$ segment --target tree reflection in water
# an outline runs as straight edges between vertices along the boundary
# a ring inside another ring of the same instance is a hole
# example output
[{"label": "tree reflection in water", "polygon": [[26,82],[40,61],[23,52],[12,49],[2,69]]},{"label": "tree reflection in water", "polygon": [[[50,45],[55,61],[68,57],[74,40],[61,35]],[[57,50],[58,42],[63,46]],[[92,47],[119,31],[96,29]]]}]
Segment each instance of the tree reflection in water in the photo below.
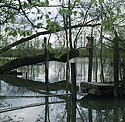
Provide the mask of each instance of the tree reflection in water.
[{"label": "tree reflection in water", "polygon": [[[57,96],[59,97],[46,97],[39,99],[38,98],[34,99],[18,99],[14,100],[0,99],[0,111],[3,107],[4,106],[11,105],[7,107],[11,107],[16,104],[17,105],[23,105],[38,102],[45,102],[45,104],[41,106],[31,108],[27,108],[20,110],[2,113],[0,113],[0,122],[8,122],[8,118],[10,118],[14,120],[14,122],[16,122],[16,118],[19,122],[109,122],[120,121],[125,122],[125,100],[119,100],[115,101],[112,99],[106,98],[102,99],[94,98],[89,99],[91,98],[84,97],[80,102],[78,101],[76,102],[71,100],[71,98],[66,99],[66,97],[61,97]],[[15,86],[9,85],[9,82],[6,84],[3,79],[0,83],[1,88],[0,91],[1,91],[0,95],[29,95],[29,96],[34,95],[40,95],[44,93],[46,92],[38,91],[33,91],[33,89],[28,89],[27,87],[23,86]],[[66,79],[65,78],[65,64],[62,64],[56,63],[56,65],[51,65],[53,70],[55,71],[49,72],[51,73],[50,82],[58,81]],[[28,70],[28,78],[34,79],[39,81],[39,80],[44,82],[44,81],[41,76],[40,78],[41,73],[44,77],[44,69],[43,65],[40,66],[37,65],[33,66],[26,67],[25,71],[23,66],[22,71],[24,70],[24,72]],[[77,71],[77,80],[87,80],[86,75],[87,73],[85,69],[87,69],[87,60],[78,60]],[[60,88],[56,91],[49,91],[49,93],[61,94],[65,93],[65,89],[60,90]],[[60,101],[62,100],[66,102],[64,103],[55,103],[57,102],[56,101]],[[53,101],[55,101],[53,105],[48,103]],[[83,69],[78,67],[84,67]],[[50,64],[54,64],[53,62]],[[61,88],[63,87],[62,85]]]},{"label": "tree reflection in water", "polygon": [[[27,121],[34,122],[124,122],[125,120],[125,99],[115,100],[112,98],[96,98],[90,97],[85,96],[84,98],[79,101],[72,101],[70,97],[69,96],[67,100],[66,97],[46,97],[44,98],[45,102],[45,105],[40,106],[32,108],[23,109],[21,110],[13,111],[2,113],[0,113],[0,122],[11,122],[11,120],[15,122],[17,121],[20,122],[29,122]],[[1,109],[8,104],[9,104],[9,100],[5,99],[0,99],[0,109]],[[56,103],[57,100],[63,100],[66,102],[64,103]],[[33,99],[37,102],[42,102],[40,101],[44,99]],[[55,101],[55,103],[52,104],[48,104],[53,101]],[[59,94],[60,91],[55,91],[55,93]],[[16,103],[17,101],[20,105],[20,100],[16,100]],[[13,100],[13,104],[11,106],[7,106],[9,107],[13,106],[15,104]],[[23,99],[21,104],[27,104],[22,102],[25,100],[24,100]],[[11,88],[7,89],[9,90],[11,90]],[[5,91],[8,92],[10,93],[10,91]],[[7,84],[7,88],[9,87]],[[22,96],[22,92],[20,92],[21,94]],[[23,88],[20,89],[23,90]],[[27,103],[28,105],[29,103],[29,102]],[[31,102],[32,98],[30,101]]]},{"label": "tree reflection in water", "polygon": [[88,121],[91,122],[91,121],[98,122],[124,122],[125,120],[125,116],[124,112],[125,108],[125,99],[122,99],[116,100],[112,98],[105,97],[105,98],[94,97],[94,99],[92,96],[88,96],[84,98],[83,98],[80,105],[83,107],[81,108],[88,109]]}]

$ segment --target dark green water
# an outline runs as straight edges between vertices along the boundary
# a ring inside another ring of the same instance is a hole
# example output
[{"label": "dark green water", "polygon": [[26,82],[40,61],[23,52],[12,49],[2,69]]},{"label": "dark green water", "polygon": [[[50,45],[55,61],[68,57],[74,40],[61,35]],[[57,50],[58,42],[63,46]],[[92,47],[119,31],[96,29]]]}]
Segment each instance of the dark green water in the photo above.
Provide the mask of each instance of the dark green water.
[{"label": "dark green water", "polygon": [[[69,122],[124,122],[125,120],[125,100],[123,99],[115,100],[112,98],[96,98],[85,96],[85,97],[81,99],[76,102],[71,102],[71,99],[68,97],[69,100],[66,99],[66,97],[45,97],[36,98],[34,97],[24,98],[18,97],[20,98],[2,98],[0,99],[0,122],[68,122],[69,119]],[[13,96],[42,96],[46,94],[42,93],[40,93],[28,90],[25,88],[20,87],[12,86],[8,84],[3,81],[0,82],[1,86],[1,91],[0,95]],[[54,91],[50,93],[52,94],[53,93],[62,94],[65,92],[63,91]],[[24,107],[26,105],[33,105],[28,107]],[[17,108],[18,109],[14,110],[13,109],[13,108]],[[6,110],[3,112],[1,112],[2,110]],[[76,97],[80,98],[79,95]],[[19,107],[23,107],[25,108],[19,108]],[[6,111],[8,110],[8,107],[10,111]]]},{"label": "dark green water", "polygon": [[[12,97],[1,98],[3,97],[0,98],[0,122],[125,122],[125,99],[115,100],[112,98],[96,98],[85,96],[83,93],[80,97],[80,94],[77,95],[78,101],[72,101],[70,97],[58,96],[54,96],[52,95],[59,94],[64,94],[67,92],[63,89],[59,89],[58,87],[58,90],[49,91],[49,95],[51,95],[51,97],[47,97],[47,94],[45,90],[38,90],[35,86],[31,88],[28,87],[24,85],[23,86],[19,84],[13,84],[9,83],[15,81],[15,79],[8,79],[8,83],[7,81],[7,77],[0,79],[0,96],[10,96]],[[19,71],[23,71],[23,75],[22,78],[27,79],[25,78],[30,79],[41,82],[44,82],[44,69],[43,65],[33,65],[35,66],[24,67],[19,69]],[[63,63],[51,62],[50,64],[49,75],[49,82],[51,83],[56,82],[61,80],[65,80],[65,64]],[[87,60],[77,60],[77,85],[79,85],[81,81],[86,81],[87,77]],[[94,80],[94,72],[95,72],[93,67],[93,82]],[[100,70],[98,68],[98,79]],[[36,98],[35,96],[42,96]],[[20,97],[15,97],[17,96],[24,96]],[[20,82],[23,81],[21,78]],[[26,71],[27,73],[27,78],[26,75]],[[24,97],[25,96],[27,96],[29,97]],[[104,70],[107,71],[107,69]]]}]

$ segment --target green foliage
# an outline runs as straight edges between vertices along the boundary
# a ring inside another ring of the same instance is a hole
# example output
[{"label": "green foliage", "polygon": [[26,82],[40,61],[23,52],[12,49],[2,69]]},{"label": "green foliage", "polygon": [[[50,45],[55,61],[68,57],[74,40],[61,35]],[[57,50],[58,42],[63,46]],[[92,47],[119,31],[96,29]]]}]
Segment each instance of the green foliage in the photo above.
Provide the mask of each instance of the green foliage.
[{"label": "green foliage", "polygon": [[17,35],[17,31],[15,29],[11,28],[8,34],[10,36],[16,37]]},{"label": "green foliage", "polygon": [[37,17],[37,20],[41,20],[43,17],[43,15],[41,15]]},{"label": "green foliage", "polygon": [[52,43],[49,43],[47,47],[49,51],[52,51]]},{"label": "green foliage", "polygon": [[37,26],[38,27],[42,27],[43,24],[42,23],[38,23]]},{"label": "green foliage", "polygon": [[[61,24],[63,24],[63,20],[60,16],[60,15],[71,16],[71,24],[74,25],[77,23],[80,24],[85,20],[85,23],[90,24],[90,25],[94,23],[100,23],[101,13],[100,7],[102,4],[103,8],[103,28],[104,28],[103,32],[111,32],[112,30],[112,25],[116,27],[120,27],[120,24],[116,26],[116,24],[120,21],[125,18],[124,13],[122,10],[122,4],[116,1],[110,4],[105,0],[93,0],[87,1],[77,0],[73,1],[68,5],[66,5],[66,2],[68,3],[68,0],[64,2],[63,0],[59,0],[60,4],[60,5],[64,5],[66,7],[60,7],[62,6],[56,7],[59,9],[55,9],[60,13],[57,13],[57,16],[52,15],[54,14],[52,8],[48,7],[50,3],[49,4],[49,0],[42,0],[44,1],[38,0],[32,0],[32,4],[28,4],[27,0],[21,1],[21,7],[18,1],[14,0],[6,0],[0,4],[7,7],[1,7],[0,9],[0,13],[1,17],[0,22],[2,21],[4,23],[3,25],[3,29],[5,26],[4,32],[10,36],[17,37],[17,35],[24,37],[31,34],[31,26],[34,28],[33,24],[39,28],[35,28],[35,30],[42,27],[46,28],[51,31],[56,33],[57,30],[61,30],[62,29]],[[30,15],[34,14],[35,12],[34,18],[35,18],[33,22],[32,17],[30,19]],[[20,17],[24,18],[23,22],[20,22],[22,21],[16,18]],[[49,50],[49,47],[51,51],[51,44],[47,44]],[[91,20],[94,18],[99,18],[94,21],[92,21]],[[88,11],[87,10],[92,3],[91,7]],[[22,9],[26,12],[24,14],[21,9]],[[91,23],[87,23],[90,19]],[[27,17],[28,19],[29,17],[30,21],[28,21]],[[68,20],[67,20],[67,26],[68,24]],[[124,22],[122,22],[123,26]],[[79,32],[77,31],[73,30],[76,32]],[[113,8],[113,9],[110,8],[114,7]],[[87,16],[86,13],[86,11],[87,12]],[[98,10],[100,11],[95,11]]]},{"label": "green foliage", "polygon": [[96,0],[91,0],[91,4],[96,3]]},{"label": "green foliage", "polygon": [[1,34],[0,35],[0,40],[3,38]]},{"label": "green foliage", "polygon": [[102,4],[104,3],[104,0],[99,0],[99,3]]},{"label": "green foliage", "polygon": [[49,5],[49,1],[47,0],[43,1],[45,2],[39,2],[39,5],[40,3],[42,7],[47,7]]},{"label": "green foliage", "polygon": [[66,9],[68,10],[64,9],[60,9],[59,12],[61,15],[68,15],[68,16],[73,14],[71,13],[76,13],[76,11],[73,12],[73,11]]},{"label": "green foliage", "polygon": [[56,22],[49,20],[47,20],[47,28],[52,31],[55,32],[56,32],[56,30],[63,28]]},{"label": "green foliage", "polygon": [[49,4],[49,0],[45,0],[45,5],[48,6]]},{"label": "green foliage", "polygon": [[69,16],[73,13],[72,12],[71,10],[66,10],[66,13],[65,14]]},{"label": "green foliage", "polygon": [[29,7],[29,3],[28,3],[24,1],[23,6],[24,8],[28,8]]},{"label": "green foliage", "polygon": [[5,32],[6,32],[11,28],[7,27],[5,28]]},{"label": "green foliage", "polygon": [[56,51],[54,58],[55,57],[58,59],[65,54],[65,52],[61,50],[60,50]]},{"label": "green foliage", "polygon": [[60,9],[59,12],[61,15],[65,14],[65,9]]},{"label": "green foliage", "polygon": [[76,16],[78,12],[77,11],[73,11],[74,16]]},{"label": "green foliage", "polygon": [[111,31],[112,29],[110,24],[110,20],[105,19],[103,22],[103,25],[104,31]]},{"label": "green foliage", "polygon": [[80,0],[74,0],[78,3],[80,3],[82,1]]},{"label": "green foliage", "polygon": [[43,43],[42,46],[44,49],[45,47],[50,51],[52,51],[52,43],[48,43],[48,44]]}]

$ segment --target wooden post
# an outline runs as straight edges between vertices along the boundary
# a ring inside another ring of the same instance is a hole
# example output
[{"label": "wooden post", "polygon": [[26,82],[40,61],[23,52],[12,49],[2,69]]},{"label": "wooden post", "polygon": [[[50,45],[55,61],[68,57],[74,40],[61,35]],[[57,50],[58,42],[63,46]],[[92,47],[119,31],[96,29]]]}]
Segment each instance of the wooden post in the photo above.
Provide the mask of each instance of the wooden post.
[{"label": "wooden post", "polygon": [[72,98],[71,102],[72,100],[71,105],[71,110],[72,114],[71,112],[72,116],[71,114],[71,120],[72,122],[76,122],[76,102],[77,98],[76,89],[76,67],[75,63],[71,63],[71,76],[72,90]]},{"label": "wooden post", "polygon": [[44,42],[45,46],[44,50],[45,56],[45,83],[48,91],[48,54],[47,43],[47,39],[48,38],[44,37]]},{"label": "wooden post", "polygon": [[[47,44],[47,39],[48,38],[44,37],[44,42],[45,46],[44,50],[45,58],[45,77],[46,91],[48,95],[48,83],[49,79],[48,76],[49,72],[47,71],[49,71],[48,66],[48,60],[49,58]],[[49,100],[48,96],[46,97],[45,98],[45,105],[46,103],[45,108],[45,122],[48,122],[49,116],[49,105],[48,104]]]},{"label": "wooden post", "polygon": [[92,76],[92,69],[93,55],[93,39],[94,41],[93,37],[87,37],[88,41],[88,47],[89,55],[89,59],[88,72],[88,82],[91,82]]},{"label": "wooden post", "polygon": [[119,64],[119,52],[118,41],[119,41],[118,37],[114,39],[114,97],[118,97],[119,96],[119,92],[118,87],[119,89],[119,82],[118,84],[119,80],[119,66],[118,68]]},{"label": "wooden post", "polygon": [[25,75],[27,76],[25,76],[27,80],[28,78],[28,76],[27,71]]},{"label": "wooden post", "polygon": [[76,100],[77,99],[76,96],[76,67],[75,63],[71,63],[71,76],[72,90],[72,100]]}]

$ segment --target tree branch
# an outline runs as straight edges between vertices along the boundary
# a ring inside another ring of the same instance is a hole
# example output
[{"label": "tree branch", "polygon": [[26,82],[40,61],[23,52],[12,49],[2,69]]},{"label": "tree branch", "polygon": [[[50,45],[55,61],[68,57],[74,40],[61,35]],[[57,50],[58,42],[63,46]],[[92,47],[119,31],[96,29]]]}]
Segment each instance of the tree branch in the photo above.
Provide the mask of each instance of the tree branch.
[{"label": "tree branch", "polygon": [[[13,43],[8,45],[9,46],[6,46],[1,49],[0,50],[0,54],[12,48],[13,47],[25,42],[33,39],[40,36],[40,35],[44,35],[52,33],[55,33],[55,31],[52,31],[48,30],[48,31],[37,32],[37,33],[25,38],[21,38],[21,39]],[[71,27],[72,28],[86,27],[93,27],[101,25],[98,23],[96,24],[80,24],[72,26]],[[63,31],[64,29],[65,28],[60,28],[56,30],[56,32]],[[69,28],[69,27],[67,28],[68,30]]]}]

